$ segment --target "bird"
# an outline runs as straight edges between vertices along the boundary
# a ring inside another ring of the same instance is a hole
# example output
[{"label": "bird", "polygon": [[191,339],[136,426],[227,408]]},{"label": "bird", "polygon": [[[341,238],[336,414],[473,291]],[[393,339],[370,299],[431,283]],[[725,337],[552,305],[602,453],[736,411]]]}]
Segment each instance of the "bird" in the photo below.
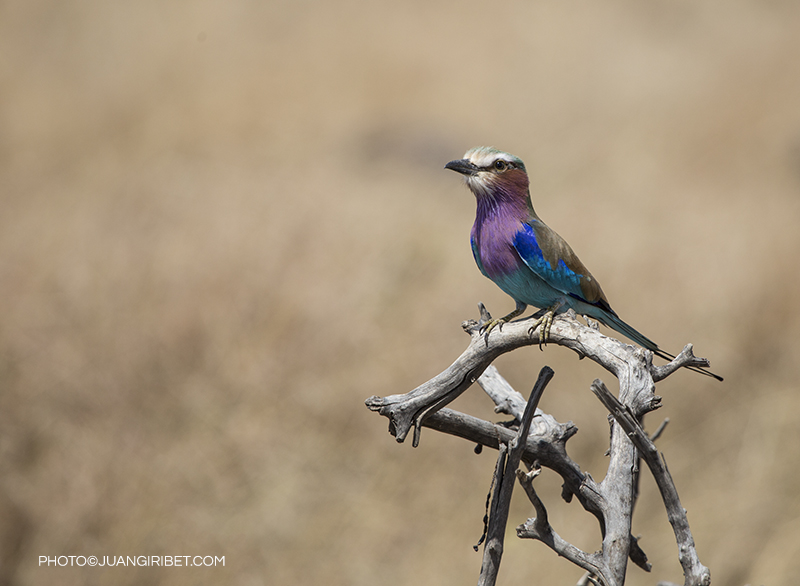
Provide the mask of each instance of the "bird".
[{"label": "bird", "polygon": [[[564,239],[542,221],[533,208],[526,166],[520,158],[492,147],[481,146],[468,150],[463,158],[448,162],[444,167],[463,175],[477,202],[476,216],[470,238],[473,255],[480,272],[515,300],[516,306],[512,312],[500,318],[493,319],[482,325],[480,332],[488,338],[491,330],[522,315],[529,305],[544,311],[528,331],[533,332],[539,325],[539,349],[549,336],[554,316],[572,309],[578,314],[594,319],[616,331],[667,361],[673,360],[675,356],[663,350],[654,342],[621,319],[610,305],[600,285]],[[692,370],[722,381],[721,377],[701,367],[687,366]]]}]

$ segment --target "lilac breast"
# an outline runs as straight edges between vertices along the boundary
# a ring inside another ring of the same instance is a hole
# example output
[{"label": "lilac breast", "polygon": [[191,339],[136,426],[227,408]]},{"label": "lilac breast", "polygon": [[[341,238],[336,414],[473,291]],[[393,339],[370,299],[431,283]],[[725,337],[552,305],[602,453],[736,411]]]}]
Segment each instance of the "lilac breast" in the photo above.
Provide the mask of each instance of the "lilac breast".
[{"label": "lilac breast", "polygon": [[508,205],[483,206],[479,205],[475,223],[472,229],[471,238],[476,261],[484,273],[491,279],[509,274],[517,269],[521,261],[513,245],[515,234],[520,230],[522,223],[519,211]]}]

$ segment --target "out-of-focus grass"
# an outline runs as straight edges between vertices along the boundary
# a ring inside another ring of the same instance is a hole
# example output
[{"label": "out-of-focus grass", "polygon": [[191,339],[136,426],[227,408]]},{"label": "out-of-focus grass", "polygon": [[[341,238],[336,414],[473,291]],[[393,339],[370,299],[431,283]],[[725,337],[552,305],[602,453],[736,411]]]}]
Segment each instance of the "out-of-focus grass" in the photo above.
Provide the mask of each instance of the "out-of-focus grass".
[{"label": "out-of-focus grass", "polygon": [[[682,372],[659,386],[671,424],[661,442],[692,524],[699,551],[718,584],[784,583],[797,573],[800,548],[800,399],[797,392],[800,235],[800,10],[790,2],[633,3],[431,3],[11,2],[0,5],[0,516],[0,583],[462,584],[476,579],[480,560],[470,547],[478,537],[494,457],[474,455],[466,444],[426,432],[419,449],[394,444],[383,421],[362,406],[366,397],[407,391],[447,366],[467,342],[459,327],[481,299],[498,315],[514,305],[474,268],[466,241],[475,203],[460,181],[441,166],[475,144],[493,144],[521,156],[530,168],[537,211],[574,246],[624,318],[674,352],[690,340],[727,380],[722,385]],[[599,371],[557,348],[517,352],[498,361],[503,372],[524,393],[545,361],[558,373],[541,406],[582,430],[571,442],[571,455],[596,477],[602,477],[607,436],[605,413],[586,390]],[[645,479],[634,527],[655,567],[653,577],[631,568],[629,584],[681,579],[676,550],[654,486]],[[37,563],[42,555],[225,555],[225,568],[45,568]],[[502,572],[504,583],[574,583],[580,573],[538,545],[509,536]],[[599,546],[596,528],[574,505],[559,504],[557,479],[542,476],[542,490],[558,531],[589,551]],[[454,406],[491,419],[491,405],[473,389]],[[515,501],[511,528],[532,513],[521,498]]]}]

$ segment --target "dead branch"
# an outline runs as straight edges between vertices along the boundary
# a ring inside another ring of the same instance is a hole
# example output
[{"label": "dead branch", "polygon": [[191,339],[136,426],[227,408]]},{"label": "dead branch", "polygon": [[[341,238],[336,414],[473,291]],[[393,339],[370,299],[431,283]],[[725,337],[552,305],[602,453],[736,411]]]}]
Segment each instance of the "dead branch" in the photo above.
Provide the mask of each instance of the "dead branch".
[{"label": "dead branch", "polygon": [[[471,320],[461,325],[470,336],[469,346],[445,371],[405,395],[368,398],[366,405],[389,419],[389,430],[400,443],[414,427],[413,445],[418,446],[422,426],[448,433],[500,450],[480,584],[493,584],[502,553],[502,530],[505,526],[513,481],[508,481],[515,473],[530,498],[537,516],[516,528],[519,536],[536,539],[588,572],[581,582],[615,586],[624,584],[628,558],[648,572],[651,568],[631,531],[631,520],[638,489],[638,465],[642,456],[657,480],[675,532],[687,586],[708,585],[709,571],[699,562],[686,518],[666,467],[640,424],[645,414],[659,407],[661,398],[655,395],[655,383],[684,366],[709,367],[708,360],[694,357],[690,343],[669,365],[653,366],[650,352],[602,335],[596,329],[580,324],[571,311],[555,319],[548,342],[569,348],[601,365],[619,380],[619,399],[601,389],[596,380],[592,388],[599,395],[613,397],[609,468],[602,482],[597,483],[567,456],[566,441],[578,431],[572,423],[563,424],[537,409],[532,420],[524,414],[526,402],[490,364],[497,356],[517,348],[538,343],[538,330],[530,333],[524,319],[494,329],[488,338],[480,333],[480,323]],[[559,537],[548,521],[546,508],[532,485],[541,466],[554,470],[564,480],[562,496],[569,503],[574,495],[584,508],[598,519],[603,544],[598,552],[587,554]],[[443,408],[476,381],[495,402],[495,411],[513,416],[515,430]],[[535,472],[527,474],[517,469],[520,460]],[[481,322],[491,318],[481,304]]]},{"label": "dead branch", "polygon": [[663,453],[660,458],[658,451],[652,439],[648,436],[632,413],[618,401],[601,380],[597,379],[592,383],[591,390],[597,396],[628,435],[645,460],[655,479],[666,508],[669,520],[673,528],[679,548],[679,558],[685,575],[685,586],[708,586],[710,582],[710,571],[699,560],[685,510],[682,506],[672,478],[667,468]]},{"label": "dead branch", "polygon": [[533,486],[533,480],[540,472],[541,468],[537,468],[527,473],[521,470],[517,470],[517,477],[534,507],[536,515],[517,528],[517,537],[536,539],[544,543],[560,556],[565,558],[587,571],[591,576],[596,577],[603,585],[611,582],[606,576],[607,569],[600,553],[588,554],[561,538],[552,528],[549,523],[546,508],[538,496]]},{"label": "dead branch", "polygon": [[495,584],[502,556],[505,532],[516,473],[523,454],[531,423],[539,401],[546,386],[554,374],[553,370],[546,366],[541,370],[523,414],[518,432],[508,445],[508,450],[504,449],[505,444],[501,444],[495,475],[495,491],[490,512],[486,543],[478,586],[491,586]]},{"label": "dead branch", "polygon": [[[462,327],[471,337],[468,348],[443,372],[406,394],[383,397],[373,396],[366,400],[367,407],[389,418],[391,432],[399,442],[403,442],[412,427],[415,431],[412,445],[418,446],[420,429],[424,419],[451,402],[472,385],[498,356],[524,346],[538,344],[538,327],[534,332],[528,333],[527,319],[511,322],[493,330],[488,338],[480,333],[480,324],[472,319],[463,323]],[[547,343],[566,347],[599,364],[618,378],[623,386],[640,386],[625,380],[632,376],[644,379],[651,384],[668,376],[682,366],[709,366],[707,359],[693,357],[691,344],[687,346],[669,365],[657,367],[652,364],[652,352],[620,342],[578,322],[573,311],[555,317]],[[488,316],[484,307],[482,321]]]}]

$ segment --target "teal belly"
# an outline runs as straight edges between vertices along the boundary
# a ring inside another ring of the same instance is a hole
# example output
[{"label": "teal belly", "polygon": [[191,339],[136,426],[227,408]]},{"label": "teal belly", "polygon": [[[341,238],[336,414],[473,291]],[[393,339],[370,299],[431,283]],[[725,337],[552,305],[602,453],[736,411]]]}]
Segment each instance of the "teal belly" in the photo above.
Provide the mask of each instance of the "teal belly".
[{"label": "teal belly", "polygon": [[565,303],[564,310],[570,307],[570,298],[565,296],[563,292],[557,290],[548,284],[529,269],[525,267],[508,274],[496,276],[493,280],[499,287],[516,301],[542,309],[548,308],[559,302]]}]

